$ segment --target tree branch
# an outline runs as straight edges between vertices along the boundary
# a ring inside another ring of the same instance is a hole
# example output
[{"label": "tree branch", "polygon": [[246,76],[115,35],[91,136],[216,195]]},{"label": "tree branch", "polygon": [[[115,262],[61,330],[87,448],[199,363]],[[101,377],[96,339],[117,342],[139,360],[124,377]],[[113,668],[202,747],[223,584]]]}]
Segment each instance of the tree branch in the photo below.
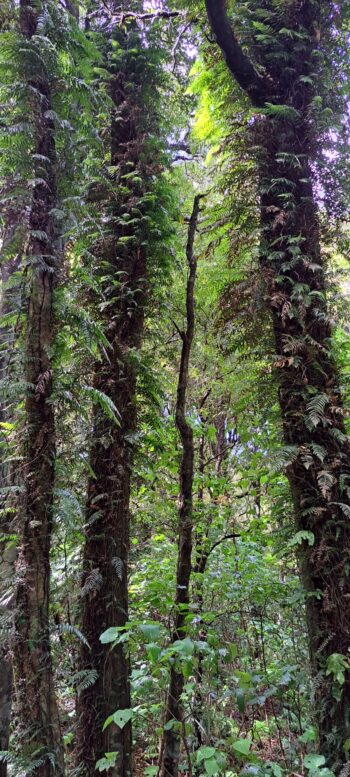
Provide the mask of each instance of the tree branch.
[{"label": "tree branch", "polygon": [[208,552],[208,556],[211,554],[214,549],[227,540],[231,539],[235,539],[240,537],[240,534],[234,533],[226,535],[213,544]]},{"label": "tree branch", "polygon": [[173,11],[157,10],[159,11],[147,12],[143,13],[123,12],[119,14],[120,18],[122,22],[126,19],[134,19],[138,21],[143,21],[157,19],[157,18],[164,19],[168,19],[186,17],[188,12],[184,11]]},{"label": "tree branch", "polygon": [[269,96],[268,86],[266,80],[259,75],[250,59],[243,51],[236,38],[227,15],[227,0],[205,0],[208,18],[215,38],[223,53],[230,71],[238,83],[247,94],[254,106],[260,107],[264,105]]}]

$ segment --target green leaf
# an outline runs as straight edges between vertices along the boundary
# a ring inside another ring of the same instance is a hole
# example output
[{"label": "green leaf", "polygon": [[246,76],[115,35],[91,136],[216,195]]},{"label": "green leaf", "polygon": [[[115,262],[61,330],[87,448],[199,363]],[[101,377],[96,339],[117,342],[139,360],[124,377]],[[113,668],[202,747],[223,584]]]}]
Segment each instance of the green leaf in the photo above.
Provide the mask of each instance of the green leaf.
[{"label": "green leaf", "polygon": [[155,643],[150,643],[146,645],[146,649],[147,655],[151,661],[152,663],[156,663],[161,653],[161,648]]},{"label": "green leaf", "polygon": [[312,431],[314,427],[315,428],[322,422],[326,420],[325,417],[325,410],[329,403],[329,399],[328,394],[320,393],[313,396],[308,402],[306,407],[307,417],[305,418],[305,422],[308,429]]},{"label": "green leaf", "polygon": [[197,763],[199,764],[205,760],[213,758],[215,755],[216,751],[214,747],[204,746],[206,747],[202,747],[197,750]]},{"label": "green leaf", "polygon": [[232,746],[234,751],[239,754],[244,756],[248,756],[249,754],[252,743],[252,739],[242,739],[244,738],[237,740]]},{"label": "green leaf", "polygon": [[96,769],[101,772],[106,771],[110,769],[116,765],[117,753],[118,752],[112,752],[108,753],[105,753],[105,757],[96,762]]},{"label": "green leaf", "polygon": [[243,714],[245,710],[245,695],[243,690],[242,689],[238,689],[236,693],[236,698],[237,704],[239,711]]},{"label": "green leaf", "polygon": [[107,644],[113,642],[118,638],[120,634],[120,630],[119,627],[111,627],[101,634],[100,639],[101,643],[103,644]]},{"label": "green leaf", "polygon": [[345,682],[345,671],[349,671],[350,667],[349,662],[346,656],[336,653],[332,653],[327,659],[326,671],[326,675],[333,675],[333,679],[339,684],[337,685],[343,685]]},{"label": "green leaf", "polygon": [[310,727],[306,729],[306,730],[303,734],[298,737],[299,741],[306,744],[310,742],[315,742],[316,740],[316,732],[314,727]]},{"label": "green leaf", "polygon": [[172,719],[167,722],[166,722],[164,726],[164,730],[167,731],[178,728],[179,730],[180,726],[180,722],[179,721],[175,719]]},{"label": "green leaf", "polygon": [[307,770],[317,769],[322,766],[326,763],[325,758],[323,755],[321,755],[313,753],[310,753],[305,756],[304,761],[304,765]]},{"label": "green leaf", "polygon": [[193,655],[195,647],[194,642],[190,638],[186,638],[182,640],[177,640],[173,643],[173,647],[177,653],[178,652],[187,657]]},{"label": "green leaf", "polygon": [[118,710],[107,718],[103,726],[103,731],[113,722],[122,730],[128,722],[132,719],[133,715],[133,709],[121,709],[123,710]]},{"label": "green leaf", "polygon": [[93,387],[88,386],[84,386],[82,390],[91,400],[94,406],[98,405],[102,410],[107,417],[117,425],[120,426],[120,422],[117,416],[121,417],[120,416],[119,412],[111,398],[103,392]]},{"label": "green leaf", "polygon": [[150,623],[148,624],[141,624],[140,626],[140,630],[145,637],[152,642],[160,636],[160,624],[158,623]]},{"label": "green leaf", "polygon": [[205,772],[211,777],[218,774],[219,772],[219,766],[215,758],[211,758],[206,760],[205,760],[204,764]]},{"label": "green leaf", "polygon": [[265,108],[261,111],[267,115],[272,116],[278,118],[282,118],[291,121],[295,120],[300,118],[300,114],[298,110],[293,107],[289,105],[281,104],[276,104],[265,102]]},{"label": "green leaf", "polygon": [[304,530],[301,530],[295,534],[288,544],[291,548],[297,545],[301,545],[304,542],[308,542],[309,546],[313,546],[315,542],[315,536],[313,532]]}]

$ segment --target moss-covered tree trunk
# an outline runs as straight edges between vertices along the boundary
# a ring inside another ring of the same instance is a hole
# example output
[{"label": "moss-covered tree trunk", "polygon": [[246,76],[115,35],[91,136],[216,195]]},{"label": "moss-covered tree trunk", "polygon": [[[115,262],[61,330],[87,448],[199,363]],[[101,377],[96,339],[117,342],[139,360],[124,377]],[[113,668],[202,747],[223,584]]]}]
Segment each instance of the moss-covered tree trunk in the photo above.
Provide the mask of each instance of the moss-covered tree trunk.
[{"label": "moss-covered tree trunk", "polygon": [[96,682],[81,694],[78,706],[78,755],[85,768],[84,774],[91,776],[96,774],[95,763],[107,752],[117,753],[115,767],[110,770],[113,775],[127,777],[131,774],[131,726],[129,721],[122,729],[113,723],[103,732],[103,725],[108,715],[119,709],[130,709],[129,661],[121,644],[113,649],[101,643],[100,636],[109,627],[123,627],[128,619],[128,571],[130,482],[132,466],[132,446],[130,440],[136,429],[135,376],[129,361],[131,338],[136,346],[136,333],[140,334],[135,324],[134,333],[129,333],[130,339],[120,342],[117,334],[109,354],[110,362],[98,365],[94,383],[98,390],[108,394],[118,409],[120,425],[106,419],[101,408],[95,408],[90,461],[95,477],[90,479],[88,489],[86,541],[84,547],[82,600],[83,612],[81,628],[90,645],[89,649],[83,645],[81,649],[81,668],[96,670]]},{"label": "moss-covered tree trunk", "polygon": [[33,50],[33,70],[29,68],[40,9],[39,4],[30,0],[20,0],[20,25],[27,49],[23,67],[23,76],[31,90],[38,93],[32,104],[36,162],[29,225],[30,231],[26,254],[30,277],[24,353],[27,392],[24,411],[25,420],[23,462],[23,490],[18,507],[19,515],[19,558],[17,572],[18,583],[16,597],[14,663],[17,713],[22,733],[22,751],[35,767],[33,773],[39,777],[61,777],[64,773],[63,751],[57,705],[54,693],[49,631],[50,554],[54,476],[55,442],[54,409],[51,401],[52,379],[51,352],[53,340],[53,292],[56,269],[55,238],[52,211],[56,203],[55,158],[54,126],[50,117],[51,100],[49,79],[42,62],[39,69]]},{"label": "moss-covered tree trunk", "polygon": [[341,766],[345,759],[344,744],[349,737],[350,693],[350,678],[346,677],[345,686],[338,685],[331,670],[334,654],[341,654],[346,666],[350,647],[350,576],[349,557],[350,537],[350,446],[345,431],[338,372],[332,352],[331,329],[325,296],[325,278],[320,246],[319,224],[312,186],[310,165],[305,154],[308,127],[301,122],[291,125],[269,122],[269,143],[264,174],[264,182],[282,174],[281,166],[276,163],[276,156],[294,151],[300,161],[298,168],[284,165],[283,174],[292,184],[293,206],[290,212],[283,213],[278,196],[262,195],[263,248],[261,261],[272,318],[276,350],[276,366],[279,378],[279,401],[281,409],[285,444],[290,447],[290,462],[287,469],[294,504],[297,530],[306,532],[300,551],[301,576],[307,594],[306,609],[311,658],[315,685],[315,710],[319,726],[321,750],[333,765]]},{"label": "moss-covered tree trunk", "polygon": [[[225,0],[206,0],[208,16],[232,74],[256,106],[264,108],[264,114],[256,118],[253,130],[255,147],[259,146],[258,160],[261,202],[261,265],[266,287],[266,300],[271,312],[276,349],[276,367],[279,378],[279,395],[285,442],[290,448],[290,461],[287,471],[295,507],[296,529],[305,532],[300,556],[301,572],[306,592],[306,606],[311,658],[315,687],[315,711],[319,728],[321,752],[326,756],[329,765],[338,768],[348,760],[344,746],[349,739],[350,701],[350,680],[347,666],[350,647],[350,571],[349,558],[350,536],[350,446],[345,431],[339,377],[332,353],[331,328],[325,295],[325,270],[321,250],[319,221],[312,179],[312,159],[316,157],[317,137],[310,107],[314,97],[317,78],[322,78],[317,51],[320,37],[320,3],[309,0],[286,7],[284,19],[276,15],[276,48],[274,65],[272,43],[265,45],[260,42],[252,52],[264,69],[262,77],[241,47],[228,19]],[[345,682],[341,685],[336,679],[336,666],[343,663]],[[290,39],[281,44],[280,26],[290,31]]]},{"label": "moss-covered tree trunk", "polygon": [[[95,682],[80,695],[78,706],[78,732],[77,759],[87,777],[97,776],[96,763],[106,753],[114,753],[114,762],[109,771],[110,777],[130,777],[132,770],[132,737],[130,719],[121,728],[113,722],[103,731],[105,719],[118,710],[130,710],[130,666],[122,643],[114,647],[100,643],[101,634],[110,627],[123,627],[128,619],[128,568],[131,482],[134,438],[137,430],[136,377],[135,361],[142,341],[146,300],[149,205],[147,192],[153,187],[151,175],[157,156],[148,152],[149,133],[155,117],[153,110],[146,104],[144,90],[152,86],[155,71],[149,71],[139,34],[133,22],[128,32],[115,32],[119,47],[115,64],[110,64],[110,94],[114,107],[111,113],[111,166],[114,171],[113,194],[108,194],[102,206],[112,226],[96,251],[96,264],[102,295],[100,302],[102,326],[109,345],[95,367],[94,388],[108,397],[116,408],[116,419],[108,417],[97,403],[94,409],[90,455],[91,475],[88,484],[82,587],[82,611],[81,628],[91,647],[81,646],[80,669],[94,671]],[[153,103],[156,96],[156,84],[153,85]]]},{"label": "moss-covered tree trunk", "polygon": [[[3,539],[0,544],[0,613],[2,621],[0,640],[0,751],[8,751],[12,700],[12,662],[9,636],[11,632],[14,600],[13,594],[16,553],[16,548],[12,538],[15,532],[14,507],[10,500],[8,490],[11,486],[13,478],[13,469],[7,461],[10,456],[10,447],[6,434],[2,432],[0,443],[1,458],[0,467],[0,532]],[[7,318],[19,309],[18,283],[13,278],[19,268],[26,228],[25,213],[20,199],[15,196],[6,210],[0,258],[1,269],[0,328],[0,383],[1,387],[0,420],[4,425],[12,420],[8,408],[8,399],[12,370],[12,356],[15,333],[13,323],[9,324]],[[7,777],[7,761],[0,761],[0,777]]]},{"label": "moss-covered tree trunk", "polygon": [[[6,203],[2,208],[2,223],[0,261],[0,420],[3,425],[11,421],[10,402],[13,361],[15,329],[11,316],[20,309],[19,290],[15,277],[20,265],[27,225],[23,197],[17,195],[15,179],[9,174],[1,186],[1,195]],[[10,501],[9,495],[11,490],[13,472],[8,460],[11,456],[8,430],[2,427],[0,435],[0,534],[3,539],[0,544],[0,615],[1,619],[0,640],[0,751],[8,751],[9,742],[13,684],[12,679],[12,662],[10,644],[14,598],[14,578],[16,551],[13,541],[6,540],[16,531],[14,517],[14,506]],[[16,26],[16,16],[14,7],[10,4],[0,8],[0,35]],[[0,763],[0,777],[7,777],[7,761],[3,759]]]}]

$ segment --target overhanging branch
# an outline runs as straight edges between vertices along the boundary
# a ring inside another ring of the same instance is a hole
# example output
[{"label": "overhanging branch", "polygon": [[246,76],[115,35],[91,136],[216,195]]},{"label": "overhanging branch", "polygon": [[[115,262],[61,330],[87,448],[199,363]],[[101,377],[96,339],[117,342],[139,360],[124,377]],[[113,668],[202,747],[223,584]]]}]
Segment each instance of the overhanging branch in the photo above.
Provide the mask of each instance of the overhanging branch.
[{"label": "overhanging branch", "polygon": [[229,68],[236,81],[248,95],[254,106],[261,107],[269,97],[267,85],[266,81],[259,75],[250,59],[243,51],[236,38],[227,15],[227,0],[205,0],[207,13],[210,24],[215,37],[218,44],[222,50]]},{"label": "overhanging branch", "polygon": [[162,19],[169,19],[188,16],[186,11],[171,11],[159,10],[157,11],[141,13],[125,12],[120,13],[120,17],[122,21],[126,19],[145,20],[151,20],[159,18]]}]

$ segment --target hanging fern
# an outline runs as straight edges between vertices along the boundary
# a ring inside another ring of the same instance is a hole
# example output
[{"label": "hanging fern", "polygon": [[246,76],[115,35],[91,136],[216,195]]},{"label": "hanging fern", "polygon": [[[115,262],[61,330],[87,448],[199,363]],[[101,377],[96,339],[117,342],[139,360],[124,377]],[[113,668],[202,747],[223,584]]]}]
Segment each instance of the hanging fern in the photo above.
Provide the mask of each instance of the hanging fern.
[{"label": "hanging fern", "polygon": [[317,394],[310,399],[306,406],[306,410],[305,423],[307,427],[310,431],[317,427],[319,424],[327,425],[327,419],[325,415],[325,410],[329,403],[329,398],[326,394],[322,393],[323,394]]},{"label": "hanging fern", "polygon": [[85,670],[81,670],[77,672],[72,676],[71,681],[75,687],[77,691],[78,695],[94,685],[98,678],[98,674],[96,670],[92,669],[87,669]]},{"label": "hanging fern", "polygon": [[103,583],[103,578],[99,570],[100,569],[93,569],[87,577],[83,586],[81,590],[81,597],[84,597],[94,591],[98,591],[101,587]]},{"label": "hanging fern", "polygon": [[108,418],[112,421],[119,426],[120,422],[118,417],[119,413],[114,403],[108,395],[101,391],[93,387],[83,386],[83,391],[87,397],[89,397],[94,405],[98,405]]},{"label": "hanging fern", "polygon": [[89,648],[90,647],[88,642],[84,636],[78,628],[70,624],[66,623],[61,623],[56,625],[51,629],[52,633],[67,634],[75,636],[79,641]]}]

